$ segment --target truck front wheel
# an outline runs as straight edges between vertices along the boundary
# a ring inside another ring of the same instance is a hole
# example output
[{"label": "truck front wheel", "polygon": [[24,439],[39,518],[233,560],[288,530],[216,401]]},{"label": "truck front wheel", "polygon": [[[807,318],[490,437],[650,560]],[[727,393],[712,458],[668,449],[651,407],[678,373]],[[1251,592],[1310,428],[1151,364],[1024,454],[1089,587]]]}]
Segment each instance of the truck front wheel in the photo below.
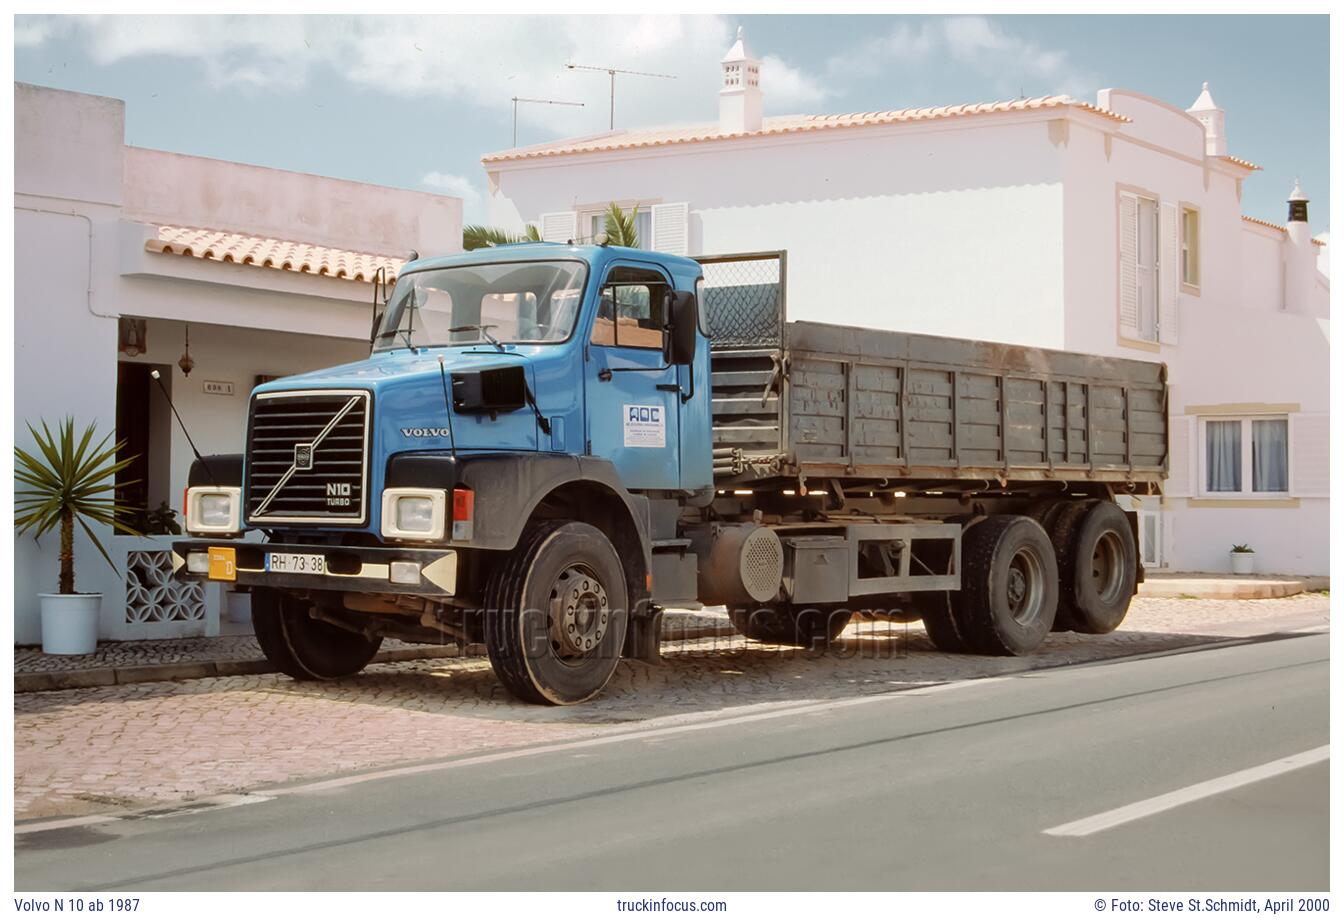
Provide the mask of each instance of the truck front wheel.
[{"label": "truck front wheel", "polygon": [[589,524],[571,521],[547,521],[530,527],[490,577],[486,594],[485,645],[496,676],[513,695],[527,702],[562,705],[580,703],[600,693],[616,669],[624,643],[628,620],[628,593],[620,559],[605,534]]},{"label": "truck front wheel", "polygon": [[748,638],[767,643],[811,648],[824,647],[835,641],[851,620],[852,612],[847,607],[833,606],[820,607],[798,604],[782,603],[766,607],[729,610],[729,617],[735,629]]},{"label": "truck front wheel", "polygon": [[309,616],[310,602],[271,588],[256,587],[252,592],[252,618],[256,639],[267,660],[283,673],[297,680],[333,680],[356,675],[371,661],[381,646],[381,637],[370,638]]}]

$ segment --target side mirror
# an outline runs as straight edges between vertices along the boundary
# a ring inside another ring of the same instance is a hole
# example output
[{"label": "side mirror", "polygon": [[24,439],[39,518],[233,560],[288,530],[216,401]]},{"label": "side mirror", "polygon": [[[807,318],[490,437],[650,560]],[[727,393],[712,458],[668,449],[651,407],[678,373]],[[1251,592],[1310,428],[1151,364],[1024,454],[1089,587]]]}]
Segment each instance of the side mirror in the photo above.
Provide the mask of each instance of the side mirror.
[{"label": "side mirror", "polygon": [[694,293],[685,291],[670,291],[668,302],[668,347],[668,363],[675,365],[687,365],[692,364],[695,356],[698,319],[697,303]]}]

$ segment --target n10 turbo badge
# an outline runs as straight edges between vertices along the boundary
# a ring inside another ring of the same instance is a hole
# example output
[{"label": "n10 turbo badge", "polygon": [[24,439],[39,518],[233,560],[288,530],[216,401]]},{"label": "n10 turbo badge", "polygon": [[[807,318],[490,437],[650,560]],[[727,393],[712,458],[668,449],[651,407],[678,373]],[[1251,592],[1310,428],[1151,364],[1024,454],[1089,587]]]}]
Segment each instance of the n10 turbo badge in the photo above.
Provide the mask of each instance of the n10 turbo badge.
[{"label": "n10 turbo badge", "polygon": [[623,408],[623,445],[628,448],[664,448],[666,440],[665,418],[666,408],[660,405],[633,405],[625,404]]}]

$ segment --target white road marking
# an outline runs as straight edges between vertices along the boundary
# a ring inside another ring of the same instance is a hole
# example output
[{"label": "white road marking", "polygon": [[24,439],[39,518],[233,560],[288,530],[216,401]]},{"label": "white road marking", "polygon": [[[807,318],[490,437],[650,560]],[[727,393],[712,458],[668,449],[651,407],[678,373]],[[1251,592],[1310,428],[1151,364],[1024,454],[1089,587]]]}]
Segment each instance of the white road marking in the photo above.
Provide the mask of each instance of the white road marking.
[{"label": "white road marking", "polygon": [[1086,836],[1157,814],[1193,802],[1322,762],[1329,759],[1329,745],[1319,747],[1251,768],[1199,783],[1072,822],[1056,826],[1043,831],[1047,836],[1078,837]]},{"label": "white road marking", "polygon": [[270,801],[273,797],[259,794],[246,793],[242,794],[223,794],[185,802],[180,804],[159,805],[133,811],[98,815],[89,815],[19,824],[14,827],[16,835],[135,819],[158,819],[175,817]]},{"label": "white road marking", "polygon": [[116,815],[87,815],[82,816],[19,824],[15,824],[14,833],[18,835],[58,829],[91,825],[120,820]]}]

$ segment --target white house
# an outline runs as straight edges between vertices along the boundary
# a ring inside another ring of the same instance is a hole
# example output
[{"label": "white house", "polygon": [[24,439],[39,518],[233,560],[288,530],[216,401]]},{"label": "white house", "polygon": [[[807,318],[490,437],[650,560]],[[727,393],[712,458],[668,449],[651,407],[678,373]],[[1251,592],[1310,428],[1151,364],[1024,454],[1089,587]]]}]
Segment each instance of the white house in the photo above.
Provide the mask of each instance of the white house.
[{"label": "white house", "polygon": [[[280,376],[365,357],[368,351],[374,274],[380,269],[393,276],[412,249],[428,255],[461,249],[461,200],[125,145],[123,101],[15,84],[15,438],[19,446],[32,447],[25,422],[56,422],[66,415],[130,443],[126,452],[142,458],[123,478],[142,480],[122,497],[149,507],[179,507],[193,452],[149,373],[156,368],[202,453],[241,451],[248,394],[260,376]],[[105,638],[194,635],[216,631],[221,600],[171,581],[164,566],[164,536],[145,540],[102,534],[119,568],[112,571],[80,533],[76,538],[77,589],[103,592],[101,635]],[[16,643],[39,642],[38,593],[56,590],[56,536],[17,539],[14,586]]]},{"label": "white house", "polygon": [[1142,503],[1146,563],[1181,571],[1226,571],[1232,543],[1250,543],[1262,572],[1313,574],[1328,572],[1328,277],[1319,271],[1302,190],[1295,190],[1287,226],[1241,214],[1241,188],[1259,167],[1228,154],[1225,116],[1206,85],[1189,110],[1122,89],[1101,90],[1094,104],[1063,96],[841,115],[763,116],[759,66],[740,36],[723,60],[717,122],[608,132],[486,155],[491,221],[508,227],[537,222],[547,240],[591,237],[610,201],[647,214],[642,242],[655,248],[694,255],[786,249],[789,317],[1161,360],[1169,366],[1172,453],[1166,495]]}]

